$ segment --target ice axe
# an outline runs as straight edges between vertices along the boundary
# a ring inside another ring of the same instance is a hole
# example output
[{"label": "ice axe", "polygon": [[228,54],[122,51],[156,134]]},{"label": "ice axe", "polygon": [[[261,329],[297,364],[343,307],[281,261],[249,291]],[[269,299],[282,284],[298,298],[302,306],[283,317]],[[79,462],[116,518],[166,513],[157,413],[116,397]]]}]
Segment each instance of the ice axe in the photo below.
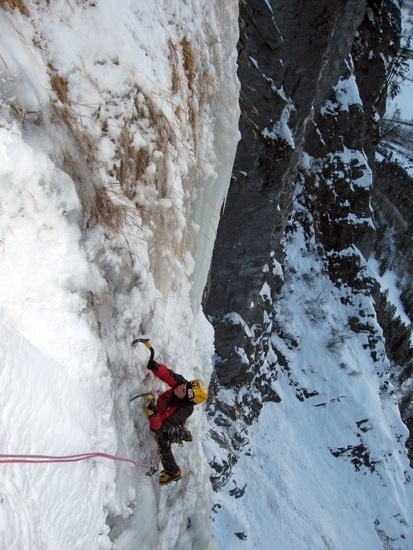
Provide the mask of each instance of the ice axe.
[{"label": "ice axe", "polygon": [[133,341],[131,345],[132,346],[136,345],[138,343],[143,343],[150,351],[150,355],[151,353],[150,359],[153,360],[154,356],[154,350],[151,343],[149,338],[140,338],[133,340]]},{"label": "ice axe", "polygon": [[132,398],[131,397],[130,402],[134,401],[137,398],[144,396],[152,396],[152,393],[150,392],[142,392],[144,393],[140,393],[136,395]]},{"label": "ice axe", "polygon": [[[143,343],[150,351],[150,359],[153,360],[154,356],[154,350],[150,341],[149,338],[140,338],[133,340],[131,346],[137,345],[135,344],[139,343]],[[144,396],[151,395],[151,393],[149,392],[144,392],[134,396],[134,397],[130,399],[130,402],[134,401],[136,398]]]}]

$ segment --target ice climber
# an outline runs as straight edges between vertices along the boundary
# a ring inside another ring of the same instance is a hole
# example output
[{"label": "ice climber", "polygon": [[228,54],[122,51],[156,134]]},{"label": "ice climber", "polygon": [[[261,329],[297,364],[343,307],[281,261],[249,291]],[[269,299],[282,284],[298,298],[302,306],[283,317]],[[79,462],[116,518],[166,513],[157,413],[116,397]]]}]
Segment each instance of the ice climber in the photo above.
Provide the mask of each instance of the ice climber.
[{"label": "ice climber", "polygon": [[151,393],[147,396],[149,400],[145,410],[149,420],[150,428],[157,439],[163,470],[159,478],[160,485],[165,485],[174,481],[178,481],[182,476],[182,469],[177,465],[171,449],[171,443],[179,443],[183,441],[192,442],[192,436],[189,430],[185,427],[185,423],[193,412],[194,406],[202,403],[207,399],[208,391],[202,384],[200,380],[193,380],[189,381],[162,364],[158,364],[153,358],[154,354],[150,341],[144,341],[145,345],[151,350],[151,357],[146,367],[158,378],[171,387],[159,396],[156,402]]}]

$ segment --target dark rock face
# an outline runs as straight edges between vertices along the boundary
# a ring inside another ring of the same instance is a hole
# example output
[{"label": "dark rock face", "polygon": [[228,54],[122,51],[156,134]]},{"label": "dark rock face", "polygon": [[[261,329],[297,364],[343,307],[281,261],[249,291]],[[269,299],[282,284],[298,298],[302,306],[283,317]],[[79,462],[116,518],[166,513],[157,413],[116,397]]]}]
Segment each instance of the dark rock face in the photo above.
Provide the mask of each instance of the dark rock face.
[{"label": "dark rock face", "polygon": [[[380,265],[380,275],[390,270],[398,276],[400,297],[404,310],[411,320],[413,316],[413,290],[411,282],[413,278],[413,198],[411,193],[413,180],[399,164],[387,160],[376,164],[375,175],[375,186],[373,190],[372,198],[377,228],[377,236],[374,249],[375,256]],[[399,390],[401,397],[399,404],[402,417],[410,432],[410,436],[407,445],[411,464],[413,464],[413,386],[408,383],[413,377],[413,350],[412,325],[406,324],[405,319],[400,318],[396,309],[388,299],[388,291],[375,294],[377,316],[386,341],[386,350],[393,367],[392,381]]]},{"label": "dark rock face", "polygon": [[241,83],[241,131],[242,137],[235,162],[232,182],[218,231],[211,271],[211,289],[205,304],[207,314],[214,318],[217,354],[225,359],[217,363],[216,374],[223,385],[244,382],[250,378],[243,363],[233,349],[245,340],[245,333],[241,325],[230,322],[226,314],[236,311],[247,324],[260,324],[262,320],[263,302],[260,293],[264,283],[268,283],[273,298],[282,283],[282,269],[283,253],[280,243],[290,211],[298,165],[316,109],[322,104],[342,73],[357,30],[365,14],[365,2],[359,0],[308,2],[297,1],[271,2],[272,13],[265,2],[250,0],[240,4],[239,75]]},{"label": "dark rock face", "polygon": [[[321,0],[317,1],[287,0],[243,0],[240,4],[239,75],[241,83],[241,136],[234,167],[233,178],[218,230],[211,270],[209,292],[205,298],[204,308],[215,328],[216,363],[213,390],[215,398],[208,412],[217,426],[228,426],[225,442],[221,441],[222,433],[215,434],[219,444],[228,448],[228,462],[216,466],[215,488],[226,481],[239,448],[247,441],[245,429],[259,413],[262,400],[280,400],[270,388],[268,373],[275,377],[276,363],[287,370],[282,354],[276,349],[276,360],[269,354],[271,331],[282,334],[283,329],[269,313],[283,283],[283,251],[282,242],[297,186],[301,187],[300,200],[313,219],[318,244],[328,260],[331,280],[353,287],[356,292],[373,293],[376,284],[364,275],[357,255],[340,258],[340,251],[355,245],[367,259],[373,246],[375,235],[370,204],[374,153],[379,133],[379,121],[385,106],[388,61],[397,49],[400,21],[399,9],[389,0]],[[220,387],[249,388],[241,403],[248,414],[241,413],[243,434],[241,438],[227,408],[219,399]],[[344,108],[339,101],[340,82],[355,79],[360,99]],[[300,164],[304,154],[310,155],[318,167],[316,174],[307,172]]]}]

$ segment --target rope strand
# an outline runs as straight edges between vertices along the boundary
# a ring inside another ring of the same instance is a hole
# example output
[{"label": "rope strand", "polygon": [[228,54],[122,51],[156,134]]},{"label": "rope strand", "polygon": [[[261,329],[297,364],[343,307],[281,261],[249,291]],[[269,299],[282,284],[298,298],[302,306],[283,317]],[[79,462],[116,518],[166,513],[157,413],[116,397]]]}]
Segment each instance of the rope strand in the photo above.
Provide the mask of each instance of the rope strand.
[{"label": "rope strand", "polygon": [[86,453],[62,456],[40,455],[22,455],[0,454],[0,463],[14,464],[17,463],[55,463],[78,462],[94,458],[105,458],[110,460],[130,463],[136,467],[149,468],[152,466],[137,462],[131,459],[105,453],[97,452],[93,453]]}]

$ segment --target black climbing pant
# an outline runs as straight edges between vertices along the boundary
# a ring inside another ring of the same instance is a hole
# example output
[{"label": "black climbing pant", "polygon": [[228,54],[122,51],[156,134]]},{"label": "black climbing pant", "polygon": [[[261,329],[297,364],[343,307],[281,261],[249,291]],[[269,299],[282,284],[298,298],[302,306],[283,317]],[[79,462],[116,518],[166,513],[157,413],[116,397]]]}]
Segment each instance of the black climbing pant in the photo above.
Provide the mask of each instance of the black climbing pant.
[{"label": "black climbing pant", "polygon": [[156,436],[159,448],[160,456],[164,471],[169,474],[175,475],[178,472],[179,468],[174,458],[171,447],[171,442],[169,441],[168,432],[157,432]]}]

